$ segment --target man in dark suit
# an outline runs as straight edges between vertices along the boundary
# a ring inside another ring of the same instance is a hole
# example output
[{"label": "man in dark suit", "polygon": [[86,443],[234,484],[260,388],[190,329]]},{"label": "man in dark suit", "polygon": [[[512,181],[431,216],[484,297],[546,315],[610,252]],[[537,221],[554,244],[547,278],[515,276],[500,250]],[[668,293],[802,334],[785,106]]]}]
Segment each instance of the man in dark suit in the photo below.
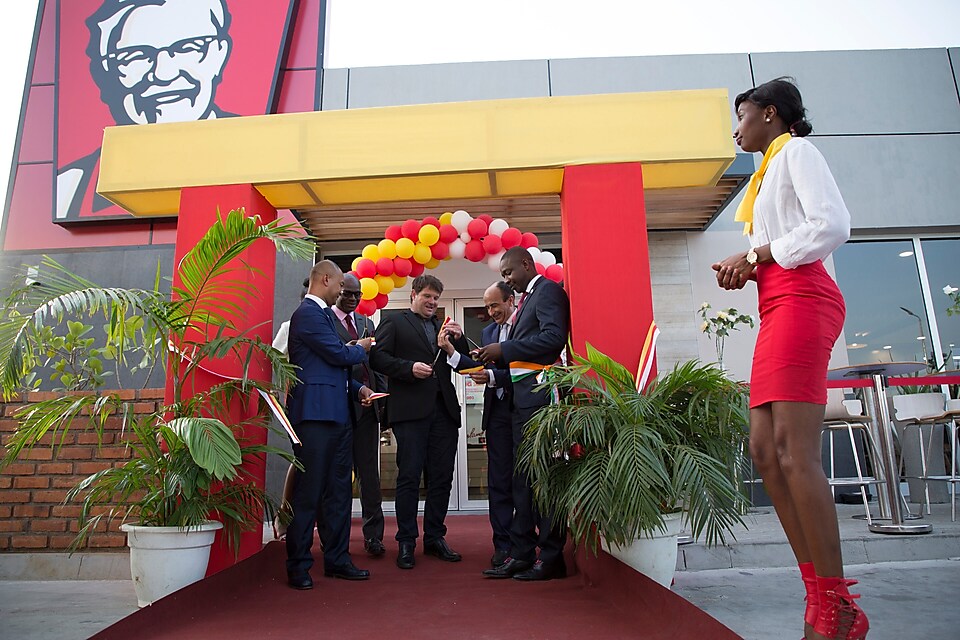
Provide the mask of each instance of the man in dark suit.
[{"label": "man in dark suit", "polygon": [[286,542],[288,583],[295,589],[310,589],[313,585],[309,572],[313,564],[311,549],[318,508],[322,508],[325,527],[324,554],[324,572],[326,576],[355,580],[367,580],[370,572],[354,567],[348,551],[351,510],[352,426],[352,395],[368,405],[372,390],[350,378],[351,367],[365,361],[372,342],[370,338],[361,339],[351,346],[344,345],[337,334],[334,318],[327,308],[337,300],[343,283],[343,272],[333,262],[325,260],[316,264],[311,271],[308,293],[291,318],[288,345],[290,362],[299,367],[298,380],[288,394],[288,413],[301,444],[294,446],[294,453],[304,469],[298,479],[292,500],[293,518],[288,528]]},{"label": "man in dark suit", "polygon": [[[510,553],[510,529],[514,513],[512,486],[514,464],[513,439],[511,421],[511,401],[512,387],[509,369],[501,362],[496,366],[488,365],[483,370],[470,373],[473,382],[484,386],[483,413],[481,427],[485,431],[488,468],[489,517],[493,534],[494,552],[490,563],[494,568],[504,563]],[[487,345],[506,340],[513,320],[514,306],[514,295],[510,286],[502,281],[489,287],[485,292],[483,298],[485,309],[494,322],[484,327],[481,336],[481,345]],[[474,368],[480,366],[478,362],[457,352],[449,339],[441,338],[441,346],[448,355],[448,363],[458,371]],[[451,323],[448,327],[455,336],[460,328]]]},{"label": "man in dark suit", "polygon": [[[384,533],[384,517],[382,509],[378,453],[380,444],[380,408],[375,400],[373,405],[364,406],[359,403],[354,404],[356,422],[353,434],[353,463],[359,484],[363,523],[364,549],[372,556],[382,556],[385,552],[382,541]],[[372,320],[354,312],[361,298],[360,282],[355,275],[344,274],[344,284],[336,303],[332,308],[338,334],[344,343],[350,343],[363,337],[374,336],[374,325]],[[381,374],[374,373],[365,361],[353,366],[353,379],[377,392],[385,392],[386,383]]]},{"label": "man in dark suit", "polygon": [[[425,474],[427,494],[425,504],[423,534],[424,552],[450,562],[458,562],[462,557],[447,545],[445,520],[452,483],[460,422],[460,406],[451,378],[451,370],[445,359],[439,359],[438,337],[443,327],[435,315],[443,285],[435,276],[421,275],[413,280],[410,309],[384,317],[376,331],[376,345],[370,355],[373,368],[389,377],[390,400],[387,404],[388,419],[397,441],[397,460],[396,505],[398,553],[397,566],[403,569],[411,569],[415,566],[414,552],[419,534],[417,518],[420,477]],[[462,337],[456,341],[464,352],[467,348]]]},{"label": "man in dark suit", "polygon": [[[499,363],[517,371],[513,375],[513,410],[511,415],[514,455],[522,439],[526,423],[538,409],[550,403],[550,390],[534,390],[543,379],[536,370],[521,377],[519,363],[533,363],[537,368],[553,366],[557,361],[568,340],[570,320],[569,300],[562,287],[537,273],[533,259],[526,249],[515,247],[508,250],[500,261],[501,276],[515,291],[522,292],[511,332],[506,341],[488,344],[477,351],[477,360],[487,363]],[[513,578],[521,580],[545,580],[567,576],[563,556],[566,533],[562,518],[553,519],[549,514],[541,514],[535,509],[529,479],[524,475],[516,474],[513,479],[513,494],[515,513],[511,529],[511,557],[499,567],[483,571],[486,576],[494,578]]]}]

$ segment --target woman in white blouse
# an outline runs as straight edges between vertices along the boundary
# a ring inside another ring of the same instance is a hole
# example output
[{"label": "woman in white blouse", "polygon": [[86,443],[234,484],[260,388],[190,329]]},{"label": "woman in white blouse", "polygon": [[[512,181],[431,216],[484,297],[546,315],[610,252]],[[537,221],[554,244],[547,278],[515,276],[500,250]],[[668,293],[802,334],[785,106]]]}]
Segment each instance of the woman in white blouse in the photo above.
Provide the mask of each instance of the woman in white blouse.
[{"label": "woman in white blouse", "polygon": [[789,79],[780,78],[746,91],[736,98],[738,125],[733,135],[743,151],[764,153],[760,168],[752,177],[735,219],[744,222],[751,248],[713,265],[719,286],[727,290],[743,288],[749,279],[757,281],[760,325],[751,378],[750,405],[750,449],[798,562],[806,591],[805,638],[864,639],[870,625],[847,588],[855,582],[844,578],[835,505],[821,463],[821,429],[826,401],[826,374],[830,354],[842,328],[846,308],[839,290],[821,262],[849,238],[850,217],[829,168],[820,152],[803,137],[812,132],[798,89]]}]

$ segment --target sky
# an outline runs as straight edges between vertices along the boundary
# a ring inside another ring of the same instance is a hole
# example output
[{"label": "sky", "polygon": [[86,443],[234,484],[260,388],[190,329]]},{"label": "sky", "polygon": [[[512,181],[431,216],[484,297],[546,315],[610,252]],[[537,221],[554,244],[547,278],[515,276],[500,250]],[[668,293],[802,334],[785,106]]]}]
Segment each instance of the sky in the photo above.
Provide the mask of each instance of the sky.
[{"label": "sky", "polygon": [[[747,52],[944,47],[960,47],[960,0],[807,0],[791,3],[732,3],[713,0],[674,0],[665,3],[640,0],[375,0],[328,0],[326,67],[333,68],[474,61]],[[0,83],[6,97],[0,100],[0,201],[4,204],[37,8],[39,0],[4,0],[0,32]]]}]

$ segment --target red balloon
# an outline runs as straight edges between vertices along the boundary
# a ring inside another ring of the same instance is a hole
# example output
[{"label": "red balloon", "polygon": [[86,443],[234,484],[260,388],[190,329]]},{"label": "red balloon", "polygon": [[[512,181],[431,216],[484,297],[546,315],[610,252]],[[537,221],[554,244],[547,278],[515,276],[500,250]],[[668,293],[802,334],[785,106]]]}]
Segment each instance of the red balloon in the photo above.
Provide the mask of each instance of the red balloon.
[{"label": "red balloon", "polygon": [[520,245],[524,248],[538,247],[538,239],[536,235],[531,232],[522,233],[522,237]]},{"label": "red balloon", "polygon": [[572,443],[569,450],[569,457],[574,460],[578,460],[584,457],[585,451],[584,447],[578,443]]},{"label": "red balloon", "polygon": [[401,277],[405,277],[410,274],[412,266],[412,260],[404,258],[398,257],[393,259],[394,269],[393,273]]},{"label": "red balloon", "polygon": [[385,307],[388,302],[388,296],[385,294],[379,293],[381,294],[377,294],[373,300],[377,309],[381,309]]},{"label": "red balloon", "polygon": [[408,219],[402,224],[401,228],[402,236],[417,242],[419,238],[418,235],[421,225],[421,223],[413,219]]},{"label": "red balloon", "polygon": [[493,235],[488,235],[481,240],[485,253],[492,255],[500,252],[503,248],[502,242],[500,237]]},{"label": "red balloon", "polygon": [[441,225],[438,219],[434,217],[427,217],[423,219],[422,226],[431,225],[439,229]]},{"label": "red balloon", "polygon": [[403,236],[401,227],[398,225],[392,225],[386,228],[385,235],[384,233],[385,238],[389,239],[395,242]]},{"label": "red balloon", "polygon": [[535,263],[535,267],[538,274],[541,275],[545,275],[546,270],[544,266],[539,263]]},{"label": "red balloon", "polygon": [[361,300],[358,304],[356,308],[356,312],[362,315],[367,316],[371,316],[377,309],[375,299],[371,299],[367,300]]},{"label": "red balloon", "polygon": [[377,272],[377,265],[372,260],[364,258],[357,262],[356,273],[359,278],[371,278],[375,276]]},{"label": "red balloon", "polygon": [[442,242],[438,242],[430,247],[431,251],[432,257],[438,260],[442,260],[446,258],[449,254],[449,245]]},{"label": "red balloon", "polygon": [[411,264],[411,270],[409,276],[414,278],[422,274],[425,270],[425,265],[421,264],[414,261]]},{"label": "red balloon", "polygon": [[467,231],[472,238],[479,239],[486,235],[488,231],[488,223],[478,217],[477,219],[471,220],[467,227]]},{"label": "red balloon", "polygon": [[465,248],[464,257],[468,260],[474,262],[479,262],[485,257],[486,253],[483,247],[483,243],[479,240],[475,239],[467,243]]},{"label": "red balloon", "polygon": [[381,275],[385,276],[389,276],[393,274],[395,270],[393,260],[388,258],[379,258],[376,263],[377,272]]},{"label": "red balloon", "polygon": [[510,227],[501,234],[502,245],[504,249],[509,249],[513,247],[518,246],[521,244],[523,234],[519,229]]},{"label": "red balloon", "polygon": [[459,235],[459,233],[453,225],[447,224],[439,226],[440,237],[439,242],[448,244],[454,241]]},{"label": "red balloon", "polygon": [[544,273],[545,277],[555,282],[561,282],[563,279],[563,267],[559,264],[547,266]]},{"label": "red balloon", "polygon": [[477,219],[482,220],[489,226],[489,225],[494,219],[491,215],[487,214],[483,214],[478,216],[477,215]]}]

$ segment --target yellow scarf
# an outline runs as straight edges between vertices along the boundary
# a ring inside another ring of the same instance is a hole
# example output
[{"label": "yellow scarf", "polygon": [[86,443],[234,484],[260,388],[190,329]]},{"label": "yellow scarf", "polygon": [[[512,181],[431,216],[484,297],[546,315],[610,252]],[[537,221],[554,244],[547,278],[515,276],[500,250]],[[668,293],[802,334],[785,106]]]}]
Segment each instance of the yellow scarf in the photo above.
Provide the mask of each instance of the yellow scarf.
[{"label": "yellow scarf", "polygon": [[791,134],[787,132],[774,139],[770,144],[763,157],[760,167],[751,177],[744,196],[735,214],[735,221],[744,223],[744,235],[752,234],[754,204],[766,171],[771,160],[792,138]]}]

